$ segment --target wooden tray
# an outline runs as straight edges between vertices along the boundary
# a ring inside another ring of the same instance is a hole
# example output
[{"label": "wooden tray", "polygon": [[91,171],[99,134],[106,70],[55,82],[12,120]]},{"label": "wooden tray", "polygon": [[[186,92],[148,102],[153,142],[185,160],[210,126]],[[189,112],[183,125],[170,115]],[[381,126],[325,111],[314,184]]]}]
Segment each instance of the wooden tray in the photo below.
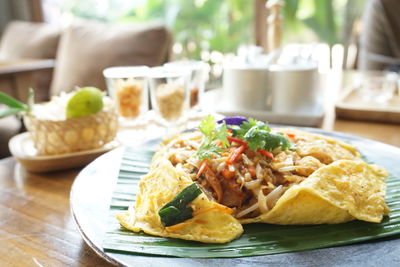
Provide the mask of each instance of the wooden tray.
[{"label": "wooden tray", "polygon": [[335,106],[336,114],[337,117],[350,119],[374,121],[379,122],[400,123],[400,96],[396,94],[387,103],[367,102],[363,101],[359,91],[354,88],[349,87],[340,94]]}]

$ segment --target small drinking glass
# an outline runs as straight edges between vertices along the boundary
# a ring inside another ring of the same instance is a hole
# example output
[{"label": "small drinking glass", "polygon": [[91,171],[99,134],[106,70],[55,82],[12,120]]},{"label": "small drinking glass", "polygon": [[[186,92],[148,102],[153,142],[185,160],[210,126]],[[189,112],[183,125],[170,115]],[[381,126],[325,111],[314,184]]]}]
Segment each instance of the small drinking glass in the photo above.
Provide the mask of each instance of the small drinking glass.
[{"label": "small drinking glass", "polygon": [[374,102],[382,104],[386,103],[394,97],[398,75],[393,72],[386,72],[369,71],[360,73],[360,75],[356,77],[353,83],[358,89],[362,99],[365,102]]},{"label": "small drinking glass", "polygon": [[209,72],[210,68],[208,64],[202,61],[195,61],[190,60],[188,61],[180,61],[172,62],[164,64],[165,67],[170,68],[181,68],[190,69],[191,73],[189,81],[189,95],[190,107],[199,110],[202,102],[202,96],[204,92],[205,88],[206,81],[208,80]]},{"label": "small drinking glass", "polygon": [[172,128],[176,127],[180,124],[184,122],[187,117],[189,106],[189,100],[188,87],[190,74],[190,70],[181,68],[168,68],[164,66],[162,67],[155,67],[150,69],[149,81],[150,85],[151,101],[152,106],[159,118],[161,123],[162,124],[167,127],[167,131]]},{"label": "small drinking glass", "polygon": [[115,101],[120,118],[120,123],[127,125],[132,125],[139,124],[140,119],[149,110],[148,95],[148,76],[150,68],[146,66],[137,66],[133,67],[113,67],[105,69],[103,72],[106,82],[109,94]]}]

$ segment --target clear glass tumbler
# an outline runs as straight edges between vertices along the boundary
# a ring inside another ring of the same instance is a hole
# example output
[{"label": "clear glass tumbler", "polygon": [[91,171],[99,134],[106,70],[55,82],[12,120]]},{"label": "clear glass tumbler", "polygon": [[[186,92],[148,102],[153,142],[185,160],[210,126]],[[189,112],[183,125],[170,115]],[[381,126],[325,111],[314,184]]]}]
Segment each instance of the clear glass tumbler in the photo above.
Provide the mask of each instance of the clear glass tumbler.
[{"label": "clear glass tumbler", "polygon": [[115,101],[120,118],[120,122],[124,124],[140,124],[140,121],[143,116],[149,109],[148,96],[148,76],[150,68],[146,66],[136,66],[132,67],[113,67],[105,69],[103,72],[108,89],[109,94]]},{"label": "clear glass tumbler", "polygon": [[206,63],[202,61],[195,61],[190,60],[188,61],[177,61],[164,64],[165,67],[170,68],[182,68],[189,69],[191,72],[189,82],[189,94],[190,106],[191,108],[200,109],[203,94],[205,89],[205,85],[207,81],[209,76],[210,66]]},{"label": "clear glass tumbler", "polygon": [[186,120],[189,107],[189,100],[188,87],[190,75],[191,74],[190,70],[181,68],[169,68],[162,66],[164,67],[155,67],[150,69],[149,81],[150,85],[151,101],[152,107],[155,111],[160,122],[169,129],[177,126]]},{"label": "clear glass tumbler", "polygon": [[363,71],[358,74],[353,81],[353,85],[358,89],[362,99],[365,102],[373,102],[381,104],[384,104],[391,100],[394,97],[397,84],[398,75],[393,72],[369,71]]}]

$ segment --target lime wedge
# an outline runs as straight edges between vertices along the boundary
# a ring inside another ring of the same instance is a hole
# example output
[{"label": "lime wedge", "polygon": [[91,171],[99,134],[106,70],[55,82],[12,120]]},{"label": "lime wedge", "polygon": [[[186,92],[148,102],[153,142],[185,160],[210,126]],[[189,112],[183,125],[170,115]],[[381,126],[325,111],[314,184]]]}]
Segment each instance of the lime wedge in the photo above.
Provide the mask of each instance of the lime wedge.
[{"label": "lime wedge", "polygon": [[76,118],[85,116],[97,113],[103,109],[103,97],[102,92],[98,88],[92,87],[84,87],[77,91],[71,98],[67,104],[66,111],[66,118]]}]

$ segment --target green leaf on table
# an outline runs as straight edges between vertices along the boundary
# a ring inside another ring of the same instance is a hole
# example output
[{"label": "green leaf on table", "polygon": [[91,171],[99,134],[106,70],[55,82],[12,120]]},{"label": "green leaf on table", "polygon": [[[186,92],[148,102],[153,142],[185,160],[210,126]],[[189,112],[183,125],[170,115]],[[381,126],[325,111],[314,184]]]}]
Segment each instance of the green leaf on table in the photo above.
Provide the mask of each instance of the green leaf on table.
[{"label": "green leaf on table", "polygon": [[10,96],[4,93],[0,92],[0,104],[3,104],[7,106],[5,109],[0,109],[0,118],[4,118],[4,117],[17,114],[23,111],[29,110],[28,109],[27,105],[26,105]]},{"label": "green leaf on table", "polygon": [[[388,190],[387,191],[386,202],[391,210],[390,215],[385,217],[381,223],[370,223],[357,220],[342,224],[306,225],[291,225],[250,224],[244,225],[244,234],[232,242],[221,244],[209,244],[177,239],[153,236],[142,233],[137,233],[124,229],[115,218],[115,214],[132,206],[136,198],[140,178],[146,172],[137,172],[137,166],[143,166],[145,158],[149,168],[152,154],[144,154],[148,148],[146,147],[127,148],[122,159],[120,171],[112,197],[109,212],[108,223],[103,242],[103,247],[105,251],[130,254],[133,258],[138,255],[153,256],[161,256],[195,258],[226,258],[267,255],[299,251],[351,244],[373,240],[390,236],[399,237],[400,231],[400,182],[398,177],[391,176],[386,181]],[[125,171],[123,167],[130,167],[133,171]]]},{"label": "green leaf on table", "polygon": [[21,102],[8,95],[4,93],[0,92],[0,104],[4,104],[9,107],[12,108],[14,108],[22,110],[26,110],[27,108],[27,106]]}]

